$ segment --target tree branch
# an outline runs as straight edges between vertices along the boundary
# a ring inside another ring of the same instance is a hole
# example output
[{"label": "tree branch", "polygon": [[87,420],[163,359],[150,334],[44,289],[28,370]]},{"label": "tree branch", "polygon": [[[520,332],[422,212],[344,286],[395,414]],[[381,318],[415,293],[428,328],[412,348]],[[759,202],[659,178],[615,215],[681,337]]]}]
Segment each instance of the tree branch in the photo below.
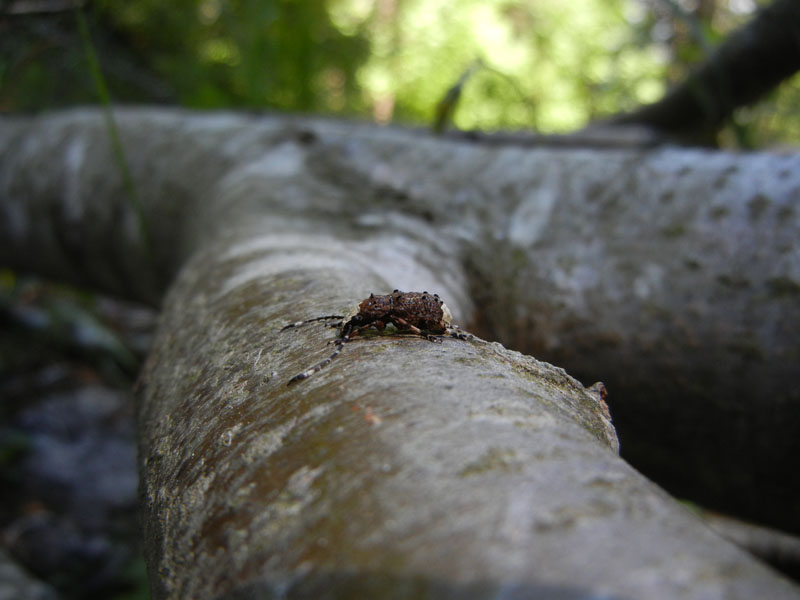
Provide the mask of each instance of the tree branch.
[{"label": "tree branch", "polygon": [[367,290],[386,289],[389,284],[351,260],[361,245],[345,247],[325,239],[312,251],[301,237],[278,242],[266,221],[245,227],[243,237],[206,248],[184,269],[165,306],[164,323],[143,376],[139,417],[148,562],[159,575],[153,597],[271,597],[346,598],[358,593],[383,598],[496,597],[500,592],[514,597],[577,598],[602,592],[613,597],[676,598],[688,588],[699,597],[712,588],[734,597],[760,592],[790,598],[795,591],[694,523],[695,519],[608,450],[616,443],[598,398],[559,369],[482,341],[445,340],[441,346],[419,338],[380,337],[351,342],[335,363],[299,384],[285,385],[291,376],[328,354],[333,333],[322,326],[280,331],[285,322],[344,310]]},{"label": "tree branch", "polygon": [[671,91],[660,101],[612,119],[611,123],[648,125],[682,139],[701,140],[711,138],[732,115],[735,109],[756,101],[800,69],[800,4],[795,0],[775,0],[772,4],[761,10],[754,19],[729,37],[719,48],[682,83]]},{"label": "tree branch", "polygon": [[289,388],[287,379],[330,353],[331,331],[319,326],[280,333],[287,322],[342,311],[372,292],[426,289],[444,296],[460,323],[540,356],[562,356],[582,374],[609,373],[613,414],[630,429],[632,447],[657,438],[662,470],[695,486],[737,491],[733,500],[756,512],[768,500],[770,515],[793,527],[797,417],[795,387],[800,316],[795,251],[800,217],[794,207],[800,174],[797,156],[711,154],[670,149],[608,151],[490,148],[433,139],[412,132],[328,121],[139,109],[119,112],[118,123],[155,243],[152,255],[141,251],[124,225],[129,217],[117,171],[103,166],[108,148],[100,112],[84,111],[1,122],[0,139],[0,261],[164,304],[163,323],[140,388],[141,459],[150,565],[157,597],[215,593],[256,597],[265,590],[341,598],[354,588],[396,591],[396,597],[549,593],[556,598],[604,593],[613,597],[796,597],[796,590],[711,533],[609,450],[609,429],[598,398],[559,369],[481,341],[446,340],[441,346],[416,338],[381,338],[352,341],[331,366]]}]

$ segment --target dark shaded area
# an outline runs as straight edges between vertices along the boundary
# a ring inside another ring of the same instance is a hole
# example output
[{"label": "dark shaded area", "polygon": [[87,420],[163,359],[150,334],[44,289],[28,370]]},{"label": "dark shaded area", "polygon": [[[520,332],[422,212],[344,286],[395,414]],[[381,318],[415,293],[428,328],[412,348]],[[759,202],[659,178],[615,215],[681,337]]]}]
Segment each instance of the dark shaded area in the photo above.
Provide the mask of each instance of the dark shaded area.
[{"label": "dark shaded area", "polygon": [[458,584],[421,576],[414,578],[402,577],[386,573],[368,572],[350,573],[333,570],[329,572],[312,572],[298,581],[293,582],[287,587],[266,579],[247,583],[217,598],[217,600],[267,600],[275,598],[321,600],[346,600],[356,598],[370,598],[388,600],[413,598],[417,600],[485,600],[501,598],[505,600],[624,600],[621,597],[578,588],[512,583],[477,582]]},{"label": "dark shaded area", "polygon": [[778,530],[756,526],[750,523],[745,523],[720,514],[713,513],[708,511],[700,511],[700,515],[711,528],[722,536],[748,551],[796,581],[800,581],[800,537],[789,535]]},{"label": "dark shaded area", "polygon": [[[30,111],[97,102],[98,97],[86,59],[85,50],[79,35],[74,10],[66,4],[58,11],[40,12],[13,12],[22,3],[6,2],[0,4],[0,65],[2,72],[0,79],[0,111]],[[105,76],[115,98],[130,102],[143,102],[174,103],[177,99],[174,87],[151,69],[146,55],[128,42],[126,36],[108,23],[102,15],[91,9],[86,12],[91,24],[92,42],[101,58]],[[35,3],[28,3],[29,8],[35,8]]]},{"label": "dark shaded area", "polygon": [[[562,367],[587,386],[601,379],[608,389],[607,401],[620,442],[620,454],[636,468],[675,496],[720,512],[796,534],[800,533],[800,471],[794,468],[795,457],[800,456],[800,438],[783,435],[765,436],[760,432],[800,430],[800,413],[789,408],[800,402],[800,390],[788,390],[783,410],[777,411],[770,405],[770,398],[759,399],[756,375],[749,381],[741,374],[761,372],[772,381],[789,382],[796,380],[797,366],[790,365],[781,370],[750,357],[762,364],[742,369],[742,363],[732,362],[729,356],[710,347],[703,349],[707,356],[716,356],[720,364],[730,364],[730,378],[721,379],[700,365],[688,370],[685,363],[670,365],[649,348],[618,348],[615,341],[608,341],[608,352],[586,353],[572,346],[553,351],[539,338],[527,340],[505,330],[505,324],[490,316],[469,325],[469,329],[480,336],[498,340],[506,346]],[[479,309],[479,315],[496,315],[498,310],[487,306]],[[760,405],[767,407],[755,413],[752,407]],[[591,348],[594,340],[587,338],[586,343]]]},{"label": "dark shaded area", "polygon": [[[87,42],[93,46],[113,101],[129,103],[167,103],[199,108],[254,107],[306,112],[338,112],[358,106],[360,95],[355,72],[369,54],[369,42],[361,35],[343,35],[329,20],[326,0],[201,3],[195,0],[168,3],[136,2],[124,4],[98,1],[82,3],[91,39],[81,39],[72,3],[33,3],[19,0],[0,3],[0,111],[36,111],[99,101],[85,46]],[[40,10],[52,5],[54,10]]]},{"label": "dark shaded area", "polygon": [[756,101],[800,69],[800,4],[795,0],[776,0],[742,28],[727,38],[711,57],[661,100],[624,115],[612,119],[612,123],[648,125],[688,143],[709,143],[737,108]]},{"label": "dark shaded area", "polygon": [[0,398],[0,540],[10,559],[66,599],[130,599],[147,597],[145,569],[139,548],[135,423],[130,387],[142,350],[147,346],[153,322],[152,311],[80,294],[62,287],[26,280],[2,287],[0,305]]},{"label": "dark shaded area", "polygon": [[[741,409],[740,402],[759,403],[759,397],[742,395],[735,377],[720,382],[699,369],[688,371],[684,368],[664,369],[663,376],[649,379],[647,369],[622,371],[607,357],[598,356],[595,361],[579,361],[563,352],[553,353],[543,348],[516,344],[518,350],[563,367],[585,385],[602,379],[608,391],[607,401],[620,443],[620,454],[628,462],[679,500],[725,515],[732,515],[741,528],[767,531],[766,527],[774,528],[775,536],[722,535],[796,581],[800,581],[800,548],[795,540],[800,531],[800,471],[794,468],[795,457],[800,456],[800,437],[760,436],[755,433],[773,430],[800,430],[800,413],[787,409],[778,414],[766,409],[754,419],[752,410]],[[800,403],[800,391],[795,391],[786,404],[790,406]],[[476,324],[474,331],[480,334],[489,324]],[[621,364],[634,365],[634,360],[623,360]],[[788,374],[782,380],[793,381]]]},{"label": "dark shaded area", "polygon": [[[783,428],[800,430],[800,414],[787,424],[788,409],[779,416],[763,412],[754,424],[751,412],[737,408],[738,402],[747,400],[758,405],[759,397],[737,395],[736,382],[711,382],[705,390],[698,390],[703,373],[673,373],[662,381],[645,381],[606,370],[606,382],[611,392],[608,400],[620,439],[622,457],[678,498],[685,498],[709,508],[800,534],[800,505],[796,492],[800,484],[800,473],[790,468],[791,458],[800,455],[800,439],[793,440],[777,437],[760,439],[752,432]],[[672,409],[674,404],[680,404],[680,410]],[[795,395],[794,403],[800,402],[800,396]],[[718,421],[726,426],[713,427]],[[679,460],[690,455],[693,460]],[[725,403],[725,398],[738,398]]]}]

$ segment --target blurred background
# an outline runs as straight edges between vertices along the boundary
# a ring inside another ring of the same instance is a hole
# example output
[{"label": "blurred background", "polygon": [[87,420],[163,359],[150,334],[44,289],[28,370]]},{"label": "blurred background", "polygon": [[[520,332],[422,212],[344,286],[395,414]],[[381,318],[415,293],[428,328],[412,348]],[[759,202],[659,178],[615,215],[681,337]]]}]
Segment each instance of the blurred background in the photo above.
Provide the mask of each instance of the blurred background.
[{"label": "blurred background", "polygon": [[[438,108],[454,85],[462,84],[450,127],[469,129],[564,133],[655,100],[705,58],[727,34],[750,19],[760,4],[756,0],[333,0],[0,0],[0,113],[33,113],[77,105],[139,103],[174,105],[197,109],[238,109],[316,114],[425,127],[436,124]],[[0,598],[136,599],[148,596],[136,518],[136,452],[131,389],[154,327],[157,314],[150,308],[131,305],[0,269]],[[756,105],[739,110],[717,139],[719,146],[737,150],[796,147],[800,141],[800,78],[797,74]]]},{"label": "blurred background", "polygon": [[[87,61],[87,43],[94,49],[112,101],[122,103],[169,103],[198,109],[243,108],[337,115],[404,124],[431,124],[437,103],[472,65],[481,64],[465,82],[453,122],[459,129],[523,129],[546,133],[574,131],[590,122],[658,99],[670,85],[683,79],[691,67],[704,59],[725,35],[749,19],[760,4],[755,0],[377,0],[126,0],[1,0],[0,7],[0,111],[34,111],[99,101],[94,72]],[[733,126],[719,138],[724,146],[751,148],[795,144],[800,140],[800,77],[796,76],[757,106],[738,111]],[[83,31],[76,21],[76,4],[88,25]]]}]

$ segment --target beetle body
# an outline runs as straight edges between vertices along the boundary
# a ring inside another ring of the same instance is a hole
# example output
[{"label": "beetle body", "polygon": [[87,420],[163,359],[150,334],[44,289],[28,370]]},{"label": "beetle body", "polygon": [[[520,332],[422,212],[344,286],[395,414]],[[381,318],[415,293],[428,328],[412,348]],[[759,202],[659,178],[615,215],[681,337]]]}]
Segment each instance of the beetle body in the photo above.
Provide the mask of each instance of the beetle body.
[{"label": "beetle body", "polygon": [[308,322],[337,319],[341,319],[341,330],[336,342],[336,348],[330,356],[316,365],[290,379],[288,385],[307,378],[326,366],[340,353],[345,343],[349,342],[352,337],[372,327],[381,332],[390,324],[399,332],[410,332],[434,342],[440,342],[442,334],[461,339],[470,339],[471,335],[462,333],[452,326],[452,317],[448,308],[437,295],[426,292],[402,292],[395,289],[390,295],[371,295],[359,303],[358,307],[349,316],[330,315],[286,325],[283,330],[299,326]]},{"label": "beetle body", "polygon": [[349,330],[354,332],[374,326],[381,332],[390,322],[399,331],[410,331],[415,334],[422,335],[426,332],[432,334],[445,334],[450,327],[452,318],[449,309],[436,294],[432,295],[427,292],[402,292],[394,289],[393,294],[376,296],[372,294],[360,303],[357,311],[344,325],[342,330],[343,336],[352,335]]}]

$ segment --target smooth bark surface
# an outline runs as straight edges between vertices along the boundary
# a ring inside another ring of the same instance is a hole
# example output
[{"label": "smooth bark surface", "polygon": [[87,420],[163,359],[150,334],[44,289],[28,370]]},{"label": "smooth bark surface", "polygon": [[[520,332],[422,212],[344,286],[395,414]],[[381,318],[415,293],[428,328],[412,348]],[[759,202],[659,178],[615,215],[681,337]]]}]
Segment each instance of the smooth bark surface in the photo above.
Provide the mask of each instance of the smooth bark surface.
[{"label": "smooth bark surface", "polygon": [[709,531],[611,452],[614,443],[598,397],[559,370],[485,342],[390,337],[352,341],[332,364],[307,381],[287,388],[288,378],[329,354],[333,331],[317,325],[280,333],[285,322],[346,310],[370,292],[428,289],[445,297],[459,323],[541,357],[556,356],[587,380],[610,379],[612,410],[630,433],[631,445],[655,454],[654,466],[694,492],[735,491],[734,508],[759,514],[765,505],[780,524],[794,528],[796,425],[797,328],[799,159],[791,156],[707,154],[666,148],[612,151],[493,148],[431,139],[417,133],[322,121],[132,109],[117,116],[154,245],[140,243],[98,112],[75,112],[40,119],[5,121],[0,126],[0,258],[5,263],[156,303],[180,269],[164,307],[163,324],[140,390],[141,456],[149,550],[157,596],[272,595],[339,597],[364,586],[401,597],[523,597],[542,592],[558,597],[796,597],[797,591]]}]

